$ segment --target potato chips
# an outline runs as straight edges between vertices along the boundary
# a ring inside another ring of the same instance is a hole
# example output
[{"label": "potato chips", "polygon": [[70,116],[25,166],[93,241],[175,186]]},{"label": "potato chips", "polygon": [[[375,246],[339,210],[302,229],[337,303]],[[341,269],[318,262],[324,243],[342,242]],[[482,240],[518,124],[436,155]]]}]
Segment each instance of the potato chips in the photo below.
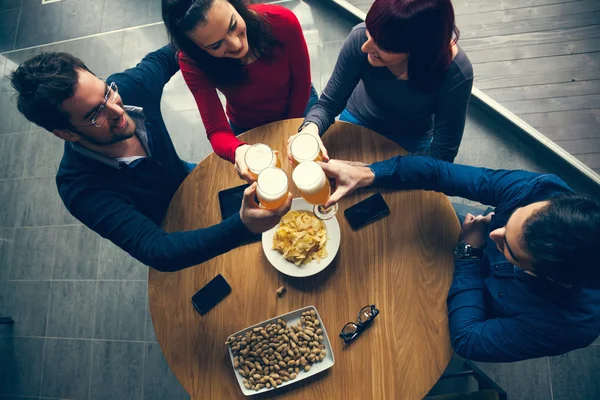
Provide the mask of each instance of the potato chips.
[{"label": "potato chips", "polygon": [[277,250],[282,254],[284,258],[297,265],[306,264],[312,261],[313,259],[319,262],[328,255],[325,246],[328,238],[324,223],[313,215],[313,213],[306,211],[291,211],[282,217],[279,227],[275,233],[273,239],[273,249]]}]

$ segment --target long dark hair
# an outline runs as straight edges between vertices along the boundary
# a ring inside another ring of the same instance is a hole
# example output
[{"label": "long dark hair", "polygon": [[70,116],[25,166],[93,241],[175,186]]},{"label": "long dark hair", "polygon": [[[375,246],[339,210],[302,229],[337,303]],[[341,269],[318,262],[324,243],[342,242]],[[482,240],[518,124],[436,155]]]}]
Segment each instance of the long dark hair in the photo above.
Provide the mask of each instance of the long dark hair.
[{"label": "long dark hair", "polygon": [[459,32],[455,25],[455,19],[453,7],[450,0],[376,0],[370,9],[365,20],[367,29],[375,42],[382,50],[397,53],[409,53],[408,60],[408,73],[409,81],[417,87],[420,91],[427,92],[434,90],[440,86],[443,80],[444,74],[452,61],[452,43],[457,43],[459,36]]},{"label": "long dark hair", "polygon": [[[205,23],[207,14],[215,0],[162,0],[162,15],[173,46],[192,59],[205,74],[212,80],[214,84],[228,86],[243,82],[246,76],[243,66],[238,60],[229,58],[217,58],[212,56],[195,44],[186,34],[191,31],[199,24]],[[246,0],[227,0],[236,10],[245,21],[247,28],[247,34],[250,50],[253,56],[270,62],[273,58],[276,49],[280,44],[275,37],[270,26],[264,17],[249,10]]]}]

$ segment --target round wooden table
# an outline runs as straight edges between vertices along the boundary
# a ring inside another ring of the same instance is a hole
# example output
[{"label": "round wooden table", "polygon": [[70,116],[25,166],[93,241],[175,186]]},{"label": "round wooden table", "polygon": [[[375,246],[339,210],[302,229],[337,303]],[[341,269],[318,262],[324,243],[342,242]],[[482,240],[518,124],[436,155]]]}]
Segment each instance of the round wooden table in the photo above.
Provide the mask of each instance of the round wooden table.
[{"label": "round wooden table", "polygon": [[[446,299],[453,272],[453,248],[458,241],[460,228],[451,204],[443,194],[423,191],[381,191],[391,211],[391,215],[358,231],[353,231],[343,216],[343,210],[374,193],[374,190],[362,190],[341,200],[338,218],[341,231],[341,246],[336,258],[329,267],[315,276],[301,279],[285,276],[270,265],[265,256],[260,242],[240,247],[203,264],[174,273],[149,272],[149,291],[150,309],[157,338],[168,363],[192,399],[227,399],[244,398],[234,375],[225,341],[230,334],[261,321],[310,305],[316,307],[328,332],[335,357],[335,365],[323,373],[265,395],[285,399],[420,399],[429,391],[442,374],[452,355],[447,316]],[[192,230],[221,222],[217,192],[242,184],[230,163],[221,159],[213,153],[200,163],[182,184],[172,200],[163,225],[167,231]],[[372,162],[406,153],[398,145],[367,129],[337,121],[323,138],[331,158]],[[302,120],[294,119],[269,124],[247,132],[241,139],[250,143],[262,142],[281,152],[282,168],[291,176],[292,169],[285,156],[287,137],[296,131]],[[232,287],[232,293],[203,317],[193,309],[191,296],[218,274],[222,274]],[[350,345],[346,347],[338,334],[347,321],[356,321],[359,309],[374,303],[381,312],[370,327]],[[275,292],[282,285],[288,290],[281,299]],[[296,187],[291,187],[294,197],[299,197]]]}]

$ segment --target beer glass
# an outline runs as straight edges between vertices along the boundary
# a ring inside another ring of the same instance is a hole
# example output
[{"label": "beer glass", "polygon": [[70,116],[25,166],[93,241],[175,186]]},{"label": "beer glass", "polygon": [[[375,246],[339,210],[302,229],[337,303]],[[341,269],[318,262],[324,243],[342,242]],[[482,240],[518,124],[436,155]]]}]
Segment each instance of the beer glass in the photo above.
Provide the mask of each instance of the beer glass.
[{"label": "beer glass", "polygon": [[322,206],[329,198],[331,194],[331,189],[330,184],[322,168],[315,161],[306,161],[299,164],[294,170],[292,174],[292,178],[302,197],[310,204],[314,205],[313,210],[316,217],[323,220],[332,218],[336,213],[338,208],[337,204],[328,208]]},{"label": "beer glass", "polygon": [[288,194],[288,178],[285,172],[281,169],[277,167],[267,167],[260,172],[257,179],[257,196],[261,206],[270,210],[274,210],[280,208],[286,201]]},{"label": "beer glass", "polygon": [[256,180],[261,171],[269,167],[281,167],[279,159],[274,152],[267,144],[258,143],[251,146],[246,152],[244,160],[254,180]]},{"label": "beer glass", "polygon": [[290,144],[290,148],[292,159],[292,163],[294,168],[299,164],[306,161],[322,161],[322,154],[318,140],[311,134],[303,133],[295,135]]}]

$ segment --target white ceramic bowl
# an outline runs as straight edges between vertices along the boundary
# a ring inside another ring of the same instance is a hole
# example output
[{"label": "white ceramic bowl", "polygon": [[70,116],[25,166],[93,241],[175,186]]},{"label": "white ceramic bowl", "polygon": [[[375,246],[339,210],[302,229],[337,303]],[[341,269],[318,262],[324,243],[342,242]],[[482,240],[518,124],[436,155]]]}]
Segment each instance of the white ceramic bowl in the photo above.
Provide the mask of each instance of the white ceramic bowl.
[{"label": "white ceramic bowl", "polygon": [[[278,251],[273,249],[273,237],[279,226],[279,224],[262,234],[262,243],[264,252],[268,260],[277,270],[286,275],[294,277],[306,277],[317,274],[326,268],[336,256],[340,246],[340,229],[336,216],[332,218],[324,221],[327,232],[328,239],[325,245],[328,253],[327,257],[323,258],[318,262],[314,260],[307,264],[297,266],[293,263],[285,259]],[[313,206],[309,204],[302,198],[293,198],[291,210],[303,210],[312,212]]]}]

